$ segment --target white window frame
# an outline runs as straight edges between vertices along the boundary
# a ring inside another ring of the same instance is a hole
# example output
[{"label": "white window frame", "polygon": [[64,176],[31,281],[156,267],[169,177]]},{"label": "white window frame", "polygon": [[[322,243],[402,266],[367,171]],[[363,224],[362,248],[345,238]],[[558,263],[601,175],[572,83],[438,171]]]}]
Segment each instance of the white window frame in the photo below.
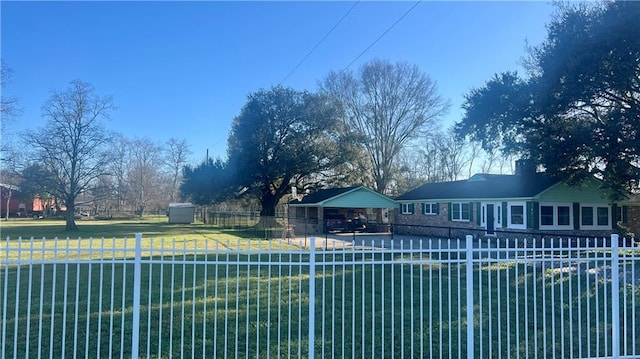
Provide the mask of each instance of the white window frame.
[{"label": "white window frame", "polygon": [[[526,202],[507,202],[507,227],[513,229],[526,229],[527,221],[527,209]],[[516,224],[512,222],[512,207],[517,207],[515,206],[522,207],[523,211],[522,210],[523,224]]]},{"label": "white window frame", "polygon": [[[612,211],[611,206],[607,204],[589,203],[580,203],[580,229],[589,230],[608,230],[612,229]],[[593,225],[583,225],[582,220],[582,214],[583,208],[587,207],[592,208],[593,210]],[[598,208],[607,208],[608,212],[608,223],[605,225],[598,225]]]},{"label": "white window frame", "polygon": [[[410,210],[410,205],[411,207],[412,203],[403,203],[401,204],[402,208],[401,214],[405,215],[409,215],[413,214]],[[414,205],[414,209],[415,211],[415,207]]]},{"label": "white window frame", "polygon": [[[452,221],[465,222],[470,222],[471,218],[472,208],[470,203],[468,202],[452,202],[451,205],[451,219]],[[469,208],[469,218],[462,218],[462,206],[466,204]],[[454,209],[455,205],[459,207],[458,214],[459,212],[459,218],[455,218],[456,210]]]},{"label": "white window frame", "polygon": [[[438,204],[434,202],[426,202],[421,204],[422,214],[425,215],[437,215],[437,206]],[[427,205],[429,209],[429,211],[426,211]]]},{"label": "white window frame", "polygon": [[[574,230],[573,203],[540,203],[538,212],[539,222],[539,228],[542,229],[567,230]],[[541,216],[542,208],[546,206],[553,207],[553,225],[543,225]],[[558,207],[569,207],[569,225],[558,225]]]}]

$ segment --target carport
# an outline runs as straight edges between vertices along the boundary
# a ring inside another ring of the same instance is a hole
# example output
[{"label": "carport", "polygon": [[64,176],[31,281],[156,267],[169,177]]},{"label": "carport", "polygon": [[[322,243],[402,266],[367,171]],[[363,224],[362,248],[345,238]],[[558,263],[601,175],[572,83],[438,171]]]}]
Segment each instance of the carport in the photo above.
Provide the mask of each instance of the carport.
[{"label": "carport", "polygon": [[330,222],[342,217],[348,222],[356,220],[366,223],[366,232],[389,232],[392,216],[390,212],[397,206],[395,201],[364,186],[354,186],[343,188],[335,188],[320,190],[289,202],[290,214],[290,220],[299,230],[303,225],[309,233],[322,233],[333,229],[342,230],[355,230],[352,226],[333,226],[334,222]]}]

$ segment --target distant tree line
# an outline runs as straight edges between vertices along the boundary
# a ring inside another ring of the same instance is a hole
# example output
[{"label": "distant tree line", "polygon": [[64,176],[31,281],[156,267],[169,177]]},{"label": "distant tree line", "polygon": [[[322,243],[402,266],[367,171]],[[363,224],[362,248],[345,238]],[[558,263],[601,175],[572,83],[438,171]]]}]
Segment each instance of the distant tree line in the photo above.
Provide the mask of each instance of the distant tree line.
[{"label": "distant tree line", "polygon": [[157,143],[145,138],[128,138],[106,129],[103,121],[109,117],[114,106],[112,97],[98,95],[91,84],[77,80],[71,82],[68,89],[61,91],[52,91],[50,98],[42,107],[43,116],[48,119],[44,127],[30,130],[19,135],[24,146],[13,146],[21,150],[3,149],[2,164],[3,180],[7,180],[20,189],[21,195],[41,199],[47,206],[59,210],[64,209],[67,230],[75,230],[76,204],[81,200],[91,202],[94,211],[106,216],[124,212],[134,213],[141,216],[148,211],[167,208],[170,202],[179,200],[179,186],[182,180],[182,168],[186,165],[190,150],[186,140],[169,139],[164,143]]}]

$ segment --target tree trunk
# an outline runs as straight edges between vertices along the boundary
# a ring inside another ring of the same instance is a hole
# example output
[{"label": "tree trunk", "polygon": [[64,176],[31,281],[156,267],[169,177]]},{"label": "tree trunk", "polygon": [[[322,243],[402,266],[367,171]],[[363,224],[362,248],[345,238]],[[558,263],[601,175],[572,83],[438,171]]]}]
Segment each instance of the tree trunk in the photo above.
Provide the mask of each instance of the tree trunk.
[{"label": "tree trunk", "polygon": [[[279,198],[275,195],[270,192],[264,191],[261,200],[261,204],[260,219],[256,227],[263,228],[270,233],[272,232],[271,229],[277,225],[275,218],[276,208]],[[270,238],[273,236],[269,235],[267,236]]]},{"label": "tree trunk", "polygon": [[8,190],[8,191],[6,207],[6,215],[5,220],[8,221],[9,217],[10,199],[11,201],[12,191],[10,187]]},{"label": "tree trunk", "polygon": [[79,229],[78,228],[75,222],[75,206],[74,201],[67,201],[66,206],[66,223],[65,230],[68,231],[76,231]]}]

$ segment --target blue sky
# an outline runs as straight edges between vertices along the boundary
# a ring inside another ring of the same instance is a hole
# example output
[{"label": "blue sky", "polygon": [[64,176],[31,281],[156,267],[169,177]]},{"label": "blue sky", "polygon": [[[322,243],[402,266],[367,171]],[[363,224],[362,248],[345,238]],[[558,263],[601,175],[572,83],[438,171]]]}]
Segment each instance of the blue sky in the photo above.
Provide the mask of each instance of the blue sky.
[{"label": "blue sky", "polygon": [[[240,111],[249,93],[279,84],[355,3],[346,1],[314,2],[17,2],[1,1],[1,58],[13,71],[13,80],[3,91],[19,99],[23,113],[9,124],[9,130],[22,131],[42,126],[41,106],[48,99],[51,89],[65,90],[70,81],[76,79],[92,83],[100,95],[113,95],[116,108],[105,125],[129,137],[146,137],[162,143],[170,138],[185,139],[191,145],[193,163],[202,160],[208,148],[211,157],[226,156],[226,141],[232,120]],[[452,102],[452,110],[443,120],[444,127],[460,119],[463,96],[473,87],[479,87],[498,71],[521,70],[520,61],[525,52],[526,41],[538,45],[543,39],[554,8],[549,2],[449,2],[423,1],[349,68],[355,70],[362,64],[376,58],[413,63],[437,82],[442,95]],[[336,28],[282,85],[315,92],[319,80],[331,71],[343,69],[416,3],[415,2],[359,2]]]}]

